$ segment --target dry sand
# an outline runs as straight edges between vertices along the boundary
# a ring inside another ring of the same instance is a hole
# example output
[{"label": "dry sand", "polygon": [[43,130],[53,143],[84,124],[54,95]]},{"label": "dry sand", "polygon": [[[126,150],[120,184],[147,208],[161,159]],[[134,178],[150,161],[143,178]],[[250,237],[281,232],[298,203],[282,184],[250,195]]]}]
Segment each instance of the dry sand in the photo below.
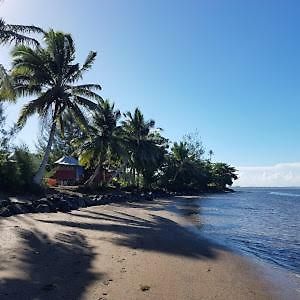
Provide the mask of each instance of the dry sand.
[{"label": "dry sand", "polygon": [[256,269],[242,258],[198,238],[183,226],[183,220],[177,212],[165,209],[174,206],[173,200],[157,200],[152,202],[139,203],[115,204],[86,208],[68,213],[20,215],[0,220],[1,239],[0,252],[0,299],[122,299],[159,299],[278,299],[271,292],[272,287],[264,282]]}]

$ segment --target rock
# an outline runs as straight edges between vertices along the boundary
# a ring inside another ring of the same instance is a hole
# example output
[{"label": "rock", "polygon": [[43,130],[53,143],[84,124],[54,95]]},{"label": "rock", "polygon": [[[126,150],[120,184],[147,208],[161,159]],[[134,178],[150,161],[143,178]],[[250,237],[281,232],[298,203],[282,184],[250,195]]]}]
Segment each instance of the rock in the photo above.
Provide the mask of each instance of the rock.
[{"label": "rock", "polygon": [[80,197],[78,198],[77,199],[77,203],[79,207],[86,207],[87,206],[84,199]]},{"label": "rock", "polygon": [[0,209],[0,216],[3,217],[8,217],[12,215],[12,213],[9,208],[5,207],[4,207]]},{"label": "rock", "polygon": [[70,210],[72,209],[68,201],[64,200],[60,200],[57,207],[59,211],[66,212],[72,211]]},{"label": "rock", "polygon": [[41,213],[49,213],[50,211],[50,207],[46,204],[40,204],[36,207],[35,211]]},{"label": "rock", "polygon": [[75,210],[79,208],[79,205],[76,198],[65,198],[64,200],[68,202],[69,206],[72,210]]},{"label": "rock", "polygon": [[118,202],[119,198],[118,195],[111,195],[110,198],[110,203],[114,202]]},{"label": "rock", "polygon": [[30,205],[21,203],[14,203],[12,206],[13,213],[16,214],[23,214],[31,212],[35,211],[34,210],[33,206],[31,210],[29,208]]},{"label": "rock", "polygon": [[83,199],[87,207],[95,205],[96,200],[95,202],[95,200],[88,197],[87,198],[83,198],[85,199],[81,198]]},{"label": "rock", "polygon": [[10,205],[10,201],[8,200],[0,200],[0,208],[5,207],[9,205]]},{"label": "rock", "polygon": [[51,213],[52,212],[57,212],[55,203],[48,198],[40,198],[42,199],[35,200],[33,203],[35,208],[36,208],[40,205],[47,205],[49,208]]},{"label": "rock", "polygon": [[99,195],[95,200],[95,205],[100,205],[105,204],[105,197],[103,195]]},{"label": "rock", "polygon": [[146,194],[145,197],[146,200],[151,201],[153,200],[153,194],[150,192]]},{"label": "rock", "polygon": [[52,203],[54,204],[52,205],[58,206],[61,200],[63,200],[63,197],[61,195],[57,194],[53,194],[53,195],[47,197],[47,200]]}]

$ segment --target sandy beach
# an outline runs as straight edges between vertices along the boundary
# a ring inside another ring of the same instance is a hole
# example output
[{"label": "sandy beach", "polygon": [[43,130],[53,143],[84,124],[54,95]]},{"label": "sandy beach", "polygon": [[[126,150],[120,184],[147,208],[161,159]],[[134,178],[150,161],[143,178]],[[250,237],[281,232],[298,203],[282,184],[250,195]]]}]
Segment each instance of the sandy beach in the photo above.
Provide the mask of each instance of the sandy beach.
[{"label": "sandy beach", "polygon": [[151,202],[114,204],[85,208],[67,213],[36,214],[20,215],[0,220],[1,237],[0,254],[0,299],[7,299],[153,299],[278,299],[276,295],[270,292],[275,290],[260,275],[256,267],[241,257],[197,237],[183,225],[186,221],[175,210],[171,210],[174,200],[156,200]]}]

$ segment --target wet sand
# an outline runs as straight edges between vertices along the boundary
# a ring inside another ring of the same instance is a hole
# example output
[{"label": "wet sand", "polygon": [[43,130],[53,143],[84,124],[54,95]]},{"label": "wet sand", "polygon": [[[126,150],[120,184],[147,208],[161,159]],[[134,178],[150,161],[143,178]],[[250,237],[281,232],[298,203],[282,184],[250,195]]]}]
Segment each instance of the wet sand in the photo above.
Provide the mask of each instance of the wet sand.
[{"label": "wet sand", "polygon": [[243,258],[198,237],[184,227],[185,221],[176,210],[169,210],[173,205],[172,200],[157,200],[152,202],[116,204],[85,208],[68,213],[36,214],[20,215],[0,220],[1,239],[0,250],[0,299],[130,299],[275,299],[281,298],[275,289],[261,277],[258,269]]}]

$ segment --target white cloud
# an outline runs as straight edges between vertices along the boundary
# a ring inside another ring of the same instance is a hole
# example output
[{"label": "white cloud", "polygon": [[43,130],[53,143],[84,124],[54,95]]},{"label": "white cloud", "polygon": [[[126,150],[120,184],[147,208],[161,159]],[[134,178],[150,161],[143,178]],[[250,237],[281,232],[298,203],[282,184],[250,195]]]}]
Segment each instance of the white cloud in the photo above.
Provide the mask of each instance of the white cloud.
[{"label": "white cloud", "polygon": [[249,167],[236,167],[239,171],[239,179],[233,184],[236,186],[246,186],[269,187],[277,187],[296,186],[300,186],[300,163],[299,162],[295,163],[282,163],[271,166]]}]

